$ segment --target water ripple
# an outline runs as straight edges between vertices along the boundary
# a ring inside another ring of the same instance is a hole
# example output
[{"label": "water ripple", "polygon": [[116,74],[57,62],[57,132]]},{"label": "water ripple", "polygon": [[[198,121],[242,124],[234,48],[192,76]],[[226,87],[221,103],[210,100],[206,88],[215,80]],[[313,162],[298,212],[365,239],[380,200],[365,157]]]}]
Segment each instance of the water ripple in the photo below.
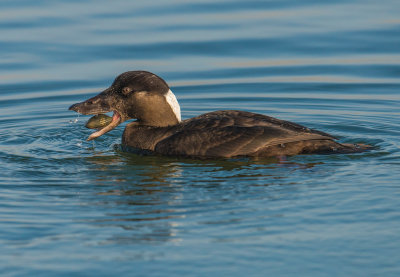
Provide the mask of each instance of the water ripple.
[{"label": "water ripple", "polygon": [[[393,242],[399,241],[398,187],[400,158],[399,83],[400,64],[399,5],[395,0],[371,1],[269,1],[207,0],[162,2],[114,1],[22,1],[0,2],[0,105],[1,109],[0,130],[0,260],[6,262],[0,272],[6,275],[58,276],[63,275],[116,275],[179,276],[230,275],[272,276],[325,275],[399,276],[399,254]],[[83,126],[89,116],[78,116],[67,109],[70,105],[88,98],[108,87],[120,72],[139,69],[152,71],[165,78],[178,98],[184,119],[218,109],[241,109],[289,120],[333,134],[343,142],[371,144],[375,150],[351,155],[314,155],[289,157],[285,160],[269,159],[192,160],[174,157],[140,156],[122,152],[120,145],[124,124],[93,142],[84,141],[90,132]]]}]

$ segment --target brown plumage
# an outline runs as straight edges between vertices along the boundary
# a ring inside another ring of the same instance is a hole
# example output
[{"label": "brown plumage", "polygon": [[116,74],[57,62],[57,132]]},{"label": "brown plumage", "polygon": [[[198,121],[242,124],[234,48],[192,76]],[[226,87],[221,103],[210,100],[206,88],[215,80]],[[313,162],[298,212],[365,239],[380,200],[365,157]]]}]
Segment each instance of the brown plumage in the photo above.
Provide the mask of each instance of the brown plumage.
[{"label": "brown plumage", "polygon": [[259,114],[242,111],[227,110],[208,113],[180,122],[180,112],[178,103],[165,81],[152,73],[140,71],[133,71],[124,73],[117,77],[112,86],[97,96],[81,103],[73,105],[70,109],[85,114],[94,114],[114,111],[113,121],[106,127],[90,136],[89,141],[109,131],[125,120],[134,118],[138,120],[127,125],[122,138],[122,144],[125,148],[137,152],[148,152],[172,156],[207,157],[234,157],[243,156],[264,157],[318,153],[350,153],[363,151],[369,147],[349,144],[343,144],[336,142],[334,137],[326,133],[308,128],[295,123],[285,121]]},{"label": "brown plumage", "polygon": [[183,121],[176,125],[165,127],[153,127],[140,125],[135,122],[127,125],[123,135],[122,144],[135,149],[146,149],[165,155],[200,157],[222,157],[255,156],[268,157],[282,155],[293,155],[309,153],[339,153],[356,151],[356,146],[340,144],[334,141],[335,138],[328,134],[307,128],[297,124],[258,114],[241,111],[216,111]]}]

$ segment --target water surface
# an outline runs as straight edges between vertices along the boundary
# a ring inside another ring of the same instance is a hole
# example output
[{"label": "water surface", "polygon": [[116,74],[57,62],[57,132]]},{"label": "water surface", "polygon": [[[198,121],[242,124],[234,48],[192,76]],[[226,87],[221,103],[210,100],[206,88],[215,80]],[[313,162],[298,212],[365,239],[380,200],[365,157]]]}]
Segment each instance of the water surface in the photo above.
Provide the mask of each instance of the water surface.
[{"label": "water surface", "polygon": [[[108,1],[1,1],[0,6],[0,218],[0,274],[7,276],[367,276],[400,276],[400,214],[399,210],[400,150],[400,78],[400,3],[394,0],[374,1],[240,1],[148,1],[144,2]],[[140,69],[151,71],[163,77],[171,86],[181,104],[183,119],[218,109],[238,109],[261,113],[295,122],[333,134],[342,142],[371,144],[377,148],[373,151],[349,155],[315,155],[290,157],[280,164],[275,160],[197,160],[133,155],[118,150],[124,125],[92,142],[84,141],[91,131],[83,128],[88,116],[79,116],[67,110],[70,105],[93,96],[111,84],[115,76],[125,71]]]}]

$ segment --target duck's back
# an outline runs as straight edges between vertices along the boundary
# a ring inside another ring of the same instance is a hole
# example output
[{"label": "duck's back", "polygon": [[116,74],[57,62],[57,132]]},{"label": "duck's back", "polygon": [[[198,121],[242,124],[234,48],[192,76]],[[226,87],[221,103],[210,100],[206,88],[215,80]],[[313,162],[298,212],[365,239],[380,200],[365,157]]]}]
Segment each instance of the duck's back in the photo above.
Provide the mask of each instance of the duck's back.
[{"label": "duck's back", "polygon": [[349,148],[334,141],[335,138],[325,133],[307,128],[298,124],[255,113],[228,110],[230,111],[218,111],[204,114],[200,116],[186,120],[177,125],[166,127],[150,127],[137,125],[127,126],[123,138],[123,144],[138,149],[150,150],[163,155],[203,157],[263,156],[292,155],[304,153],[315,153],[339,151],[341,147]]}]

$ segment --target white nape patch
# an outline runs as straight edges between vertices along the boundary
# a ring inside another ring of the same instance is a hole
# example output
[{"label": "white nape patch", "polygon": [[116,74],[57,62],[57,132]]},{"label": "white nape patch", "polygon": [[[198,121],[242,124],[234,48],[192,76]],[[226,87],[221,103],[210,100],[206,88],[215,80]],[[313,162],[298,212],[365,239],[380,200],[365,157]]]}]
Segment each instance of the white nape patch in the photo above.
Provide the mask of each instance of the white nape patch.
[{"label": "white nape patch", "polygon": [[166,100],[172,109],[175,115],[179,122],[181,121],[181,117],[180,106],[174,94],[170,89],[167,94],[165,96]]}]

